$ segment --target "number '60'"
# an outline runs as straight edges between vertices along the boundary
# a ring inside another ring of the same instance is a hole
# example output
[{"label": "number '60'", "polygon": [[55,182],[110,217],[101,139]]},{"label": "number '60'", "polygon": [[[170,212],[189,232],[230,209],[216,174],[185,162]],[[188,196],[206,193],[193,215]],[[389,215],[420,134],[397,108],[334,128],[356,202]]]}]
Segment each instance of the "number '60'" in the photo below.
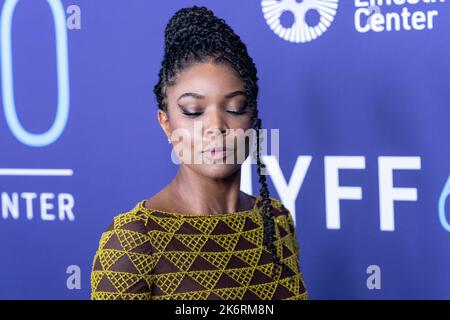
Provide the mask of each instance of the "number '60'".
[{"label": "number '60'", "polygon": [[13,69],[12,44],[11,38],[12,20],[14,15],[14,11],[19,0],[6,0],[2,9],[0,19],[0,41],[2,92],[3,105],[7,124],[14,135],[19,141],[26,145],[34,147],[44,147],[54,142],[60,137],[63,132],[68,120],[70,95],[69,84],[69,72],[68,57],[67,34],[65,23],[65,15],[63,7],[60,0],[47,0],[51,10],[54,22],[55,31],[57,75],[57,90],[58,94],[56,115],[51,127],[46,132],[37,134],[29,132],[23,128],[18,118],[14,98]]}]

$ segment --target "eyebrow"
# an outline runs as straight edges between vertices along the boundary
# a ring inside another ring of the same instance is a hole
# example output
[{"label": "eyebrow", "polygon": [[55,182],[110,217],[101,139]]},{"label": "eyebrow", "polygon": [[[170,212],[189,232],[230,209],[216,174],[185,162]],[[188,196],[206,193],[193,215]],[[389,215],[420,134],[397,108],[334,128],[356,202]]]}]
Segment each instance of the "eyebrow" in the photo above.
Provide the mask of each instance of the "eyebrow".
[{"label": "eyebrow", "polygon": [[233,92],[232,92],[226,95],[225,96],[226,100],[227,99],[237,96],[242,95],[246,96],[246,93],[244,91],[238,90]]},{"label": "eyebrow", "polygon": [[[187,93],[183,93],[177,100],[178,102],[181,98],[189,96],[198,99],[203,99],[206,97],[202,95],[197,93],[189,92],[185,92]],[[236,96],[242,95],[247,96],[245,92],[240,90],[236,90],[238,91],[234,91],[224,96],[226,100]]]}]

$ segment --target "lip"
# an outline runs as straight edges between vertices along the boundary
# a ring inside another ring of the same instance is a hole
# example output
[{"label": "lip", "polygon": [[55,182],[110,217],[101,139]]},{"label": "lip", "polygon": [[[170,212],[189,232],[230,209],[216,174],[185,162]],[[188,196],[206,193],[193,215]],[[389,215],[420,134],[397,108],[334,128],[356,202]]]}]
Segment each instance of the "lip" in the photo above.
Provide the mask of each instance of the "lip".
[{"label": "lip", "polygon": [[223,148],[217,147],[213,147],[205,149],[201,152],[203,153],[207,153],[220,152],[226,152],[234,150],[231,148],[227,148],[221,147]]},{"label": "lip", "polygon": [[215,159],[219,159],[227,157],[232,153],[233,149],[228,148],[224,148],[212,147],[213,148],[209,148],[202,151],[203,154],[209,158]]}]

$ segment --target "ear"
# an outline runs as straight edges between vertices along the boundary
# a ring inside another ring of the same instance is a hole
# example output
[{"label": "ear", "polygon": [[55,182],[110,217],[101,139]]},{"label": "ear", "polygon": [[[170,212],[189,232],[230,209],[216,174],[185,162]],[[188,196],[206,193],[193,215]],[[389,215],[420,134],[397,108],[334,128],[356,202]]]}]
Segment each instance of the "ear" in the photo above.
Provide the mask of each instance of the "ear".
[{"label": "ear", "polygon": [[160,109],[158,109],[157,113],[158,121],[166,136],[170,138],[171,134],[169,119],[168,114],[164,111]]}]

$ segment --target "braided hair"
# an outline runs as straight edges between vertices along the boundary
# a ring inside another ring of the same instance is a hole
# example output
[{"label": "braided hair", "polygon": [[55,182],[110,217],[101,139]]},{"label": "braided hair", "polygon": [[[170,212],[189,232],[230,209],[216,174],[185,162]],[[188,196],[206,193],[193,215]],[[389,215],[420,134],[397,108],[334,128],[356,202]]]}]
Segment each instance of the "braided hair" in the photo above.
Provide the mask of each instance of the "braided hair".
[{"label": "braided hair", "polygon": [[261,130],[261,120],[258,116],[257,99],[258,91],[256,66],[247,51],[246,45],[242,42],[240,38],[224,20],[216,17],[210,8],[195,6],[179,9],[170,19],[165,29],[164,46],[164,54],[159,75],[159,79],[153,89],[157,99],[158,108],[166,112],[168,107],[166,101],[165,89],[169,86],[174,84],[176,76],[179,72],[195,63],[204,62],[212,60],[216,63],[228,63],[238,72],[244,83],[249,106],[252,113],[252,126],[257,135],[257,169],[260,185],[260,196],[262,200],[262,215],[264,227],[264,238],[263,243],[272,255],[272,259],[275,265],[281,267],[281,261],[277,255],[276,248],[274,244],[274,220],[271,202],[269,195],[266,177],[262,172],[265,167],[260,158]]}]

